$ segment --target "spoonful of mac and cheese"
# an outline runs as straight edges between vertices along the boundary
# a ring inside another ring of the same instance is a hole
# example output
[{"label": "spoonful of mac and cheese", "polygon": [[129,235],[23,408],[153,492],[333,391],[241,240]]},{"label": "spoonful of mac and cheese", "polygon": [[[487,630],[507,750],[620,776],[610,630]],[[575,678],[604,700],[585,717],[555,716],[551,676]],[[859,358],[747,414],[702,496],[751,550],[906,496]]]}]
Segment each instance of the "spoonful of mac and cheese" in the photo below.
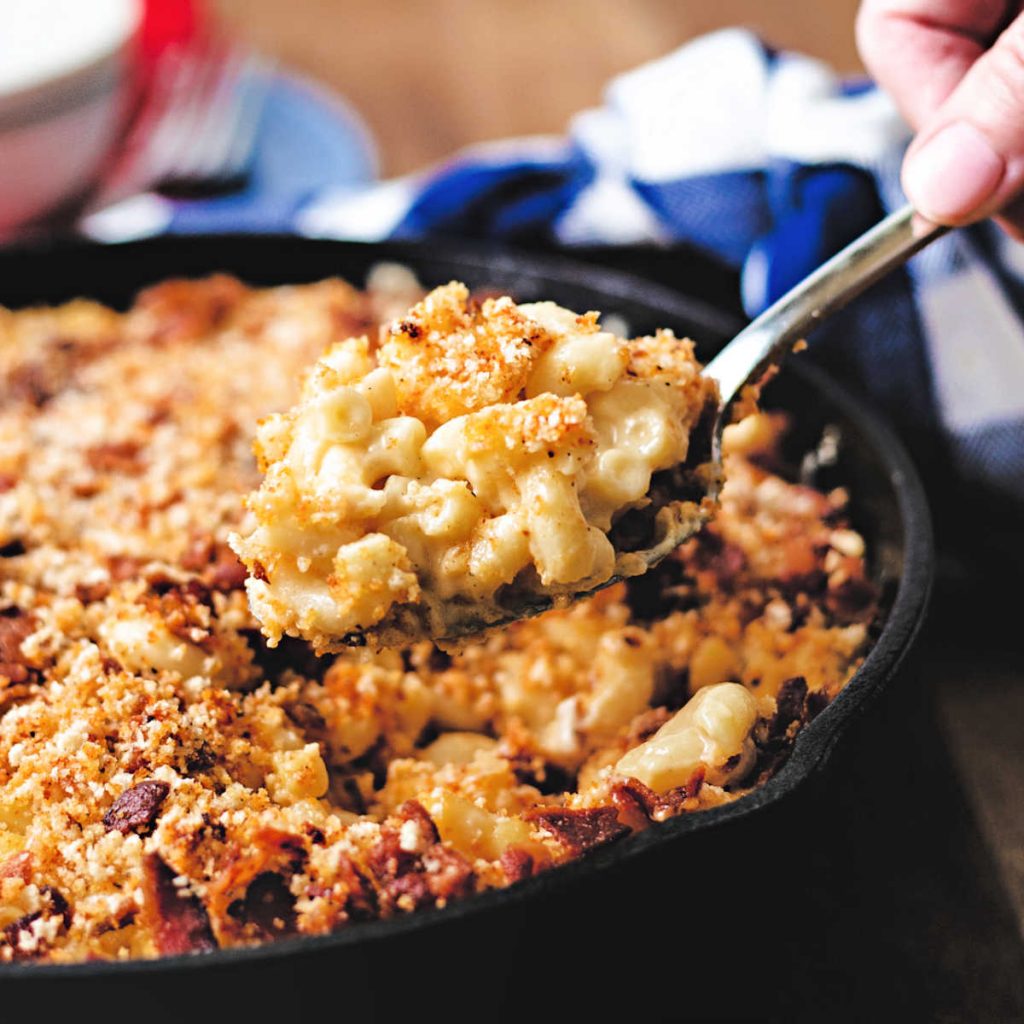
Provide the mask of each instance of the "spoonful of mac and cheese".
[{"label": "spoonful of mac and cheese", "polygon": [[597,313],[577,314],[550,302],[517,305],[509,296],[475,302],[464,285],[452,282],[431,292],[405,315],[383,328],[378,344],[363,336],[338,342],[312,367],[296,407],[261,423],[255,444],[264,483],[248,500],[255,528],[231,542],[248,569],[248,601],[272,644],[285,634],[307,639],[319,653],[354,645],[400,646],[424,637],[455,638],[564,604],[624,577],[642,573],[703,524],[713,511],[710,445],[699,452],[693,442],[695,428],[712,420],[718,405],[715,383],[701,374],[691,343],[667,331],[629,340],[603,329]]},{"label": "spoonful of mac and cheese", "polygon": [[603,328],[597,313],[579,315],[550,302],[517,305],[509,296],[474,302],[465,286],[454,282],[436,289],[384,330],[377,345],[364,336],[339,342],[313,367],[297,407],[262,423],[255,443],[265,481],[248,502],[256,525],[231,543],[247,567],[249,604],[272,645],[285,634],[306,639],[318,653],[355,645],[402,646],[420,638],[452,639],[564,605],[621,579],[641,574],[702,527],[714,510],[722,480],[722,434],[746,396],[810,328],[943,232],[907,207],[893,214],[838,253],[742,330],[702,372],[690,343],[667,330],[629,340]]}]

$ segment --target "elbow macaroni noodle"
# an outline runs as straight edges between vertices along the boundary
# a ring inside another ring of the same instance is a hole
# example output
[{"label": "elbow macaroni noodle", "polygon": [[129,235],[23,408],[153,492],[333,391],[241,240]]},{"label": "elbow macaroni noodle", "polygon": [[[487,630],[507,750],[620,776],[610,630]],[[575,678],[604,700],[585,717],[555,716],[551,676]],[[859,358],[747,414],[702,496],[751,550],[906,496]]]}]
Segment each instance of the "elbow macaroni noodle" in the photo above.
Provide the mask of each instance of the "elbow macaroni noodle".
[{"label": "elbow macaroni noodle", "polygon": [[464,622],[500,619],[502,589],[512,586],[545,595],[568,595],[644,568],[637,556],[616,551],[609,533],[623,512],[648,506],[652,475],[686,462],[691,431],[715,391],[700,375],[690,342],[665,332],[627,341],[599,328],[597,313],[580,316],[549,302],[517,306],[507,296],[473,304],[464,285],[453,283],[432,292],[404,317],[391,323],[376,348],[364,337],[339,342],[312,368],[298,406],[261,424],[256,443],[265,482],[250,501],[256,528],[231,542],[251,573],[247,586],[251,605],[272,644],[284,634],[308,638],[318,651],[338,649],[342,640],[370,633],[390,641],[449,634]]},{"label": "elbow macaroni noodle", "polygon": [[699,768],[705,769],[705,779],[722,786],[747,775],[754,761],[755,749],[751,733],[758,716],[757,702],[749,691],[738,683],[724,682],[702,688],[666,723],[651,738],[631,750],[616,763],[615,770],[620,774],[640,780],[659,794],[686,784]]}]

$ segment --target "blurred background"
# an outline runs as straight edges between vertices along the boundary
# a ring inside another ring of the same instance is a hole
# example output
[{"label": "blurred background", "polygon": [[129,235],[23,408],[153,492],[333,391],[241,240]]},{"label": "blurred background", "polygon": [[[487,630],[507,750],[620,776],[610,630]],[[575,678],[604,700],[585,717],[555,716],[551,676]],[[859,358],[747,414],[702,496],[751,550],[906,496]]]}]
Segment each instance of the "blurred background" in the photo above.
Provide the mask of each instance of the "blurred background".
[{"label": "blurred background", "polygon": [[852,30],[858,0],[632,0],[626,6],[616,0],[438,0],[426,4],[413,0],[214,0],[213,6],[237,36],[337,89],[354,103],[378,140],[384,175],[399,174],[444,157],[468,143],[523,134],[562,132],[573,113],[598,104],[610,77],[665,54],[697,35],[726,26],[747,25],[773,45],[818,56],[845,73],[861,70]]},{"label": "blurred background", "polygon": [[357,2],[353,0],[58,0],[0,0],[0,144],[6,161],[0,197],[0,236],[65,228],[89,214],[146,193],[206,198],[250,186],[250,210],[242,217],[241,205],[174,207],[135,203],[127,217],[88,226],[91,234],[110,240],[164,230],[278,229],[295,226],[291,215],[301,201],[336,185],[365,184],[431,166],[475,142],[547,134],[563,136],[575,114],[601,105],[607,85],[617,75],[669,54],[694,37],[728,26],[748,26],[771,46],[821,58],[843,75],[860,72],[853,29],[857,0],[720,0],[635,0],[626,6],[611,0],[458,0]]}]

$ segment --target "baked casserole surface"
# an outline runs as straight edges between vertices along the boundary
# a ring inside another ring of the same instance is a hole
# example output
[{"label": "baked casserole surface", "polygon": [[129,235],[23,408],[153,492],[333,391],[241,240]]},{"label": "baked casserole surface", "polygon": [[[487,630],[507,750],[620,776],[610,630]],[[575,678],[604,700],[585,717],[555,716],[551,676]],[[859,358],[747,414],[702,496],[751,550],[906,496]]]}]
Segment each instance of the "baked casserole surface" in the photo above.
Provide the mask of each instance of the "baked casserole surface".
[{"label": "baked casserole surface", "polygon": [[257,528],[243,499],[261,485],[253,444],[259,421],[296,404],[306,370],[346,338],[370,337],[423,297],[413,281],[391,271],[360,292],[340,280],[257,291],[225,276],[152,287],[124,314],[82,300],[54,309],[0,311],[0,960],[68,961],[153,957],[332,931],[362,920],[406,914],[521,881],[662,820],[735,800],[779,770],[800,727],[838,693],[863,659],[877,607],[861,537],[847,524],[845,492],[821,493],[777,473],[782,419],[761,413],[730,429],[726,487],[715,520],[656,570],[605,590],[593,599],[492,633],[446,654],[426,640],[400,650],[351,649],[318,657],[302,639],[263,635],[245,596],[246,571],[227,543]]}]

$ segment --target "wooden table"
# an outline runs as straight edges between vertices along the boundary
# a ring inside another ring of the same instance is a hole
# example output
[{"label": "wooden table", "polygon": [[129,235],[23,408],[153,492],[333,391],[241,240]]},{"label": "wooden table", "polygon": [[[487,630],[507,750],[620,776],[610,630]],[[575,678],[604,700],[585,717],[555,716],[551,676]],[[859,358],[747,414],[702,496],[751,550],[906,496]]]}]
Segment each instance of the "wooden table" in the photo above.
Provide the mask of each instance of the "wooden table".
[{"label": "wooden table", "polygon": [[561,132],[573,113],[600,102],[601,90],[611,76],[665,54],[696,34],[731,25],[750,25],[773,43],[821,56],[846,72],[859,68],[852,29],[856,0],[592,0],[235,0],[213,0],[232,31],[289,64],[338,89],[362,112],[380,146],[384,174],[398,174],[443,158],[467,143],[530,133]]}]

